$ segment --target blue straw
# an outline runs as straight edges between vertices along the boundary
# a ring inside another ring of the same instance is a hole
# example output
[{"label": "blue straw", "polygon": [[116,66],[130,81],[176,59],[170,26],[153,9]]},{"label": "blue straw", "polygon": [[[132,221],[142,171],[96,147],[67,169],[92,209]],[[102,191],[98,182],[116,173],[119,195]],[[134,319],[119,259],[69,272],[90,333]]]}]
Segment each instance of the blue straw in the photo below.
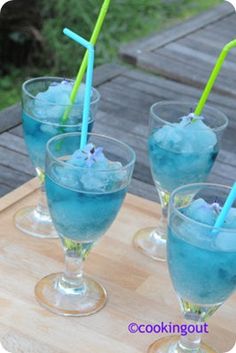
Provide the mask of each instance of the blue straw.
[{"label": "blue straw", "polygon": [[236,182],[235,182],[230,192],[222,209],[215,223],[213,232],[215,232],[218,230],[215,228],[220,228],[222,227],[227,216],[233,204],[236,199]]},{"label": "blue straw", "polygon": [[91,96],[92,88],[93,77],[94,63],[94,46],[89,42],[83,38],[67,28],[66,27],[63,31],[63,33],[68,37],[84,47],[88,50],[88,63],[86,75],[86,84],[84,102],[83,114],[81,135],[80,148],[81,149],[83,149],[87,143],[88,126],[90,109]]}]

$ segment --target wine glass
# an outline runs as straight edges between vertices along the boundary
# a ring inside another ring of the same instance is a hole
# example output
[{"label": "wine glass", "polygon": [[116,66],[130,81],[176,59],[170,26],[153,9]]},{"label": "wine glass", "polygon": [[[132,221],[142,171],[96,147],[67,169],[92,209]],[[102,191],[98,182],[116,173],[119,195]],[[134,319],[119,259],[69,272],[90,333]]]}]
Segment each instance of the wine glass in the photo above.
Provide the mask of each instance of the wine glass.
[{"label": "wine glass", "polygon": [[162,215],[159,221],[157,228],[150,227],[139,230],[135,235],[133,240],[135,248],[155,260],[166,261],[166,220],[170,194],[175,188],[189,183],[204,182],[207,178],[212,168],[218,154],[223,132],[228,124],[228,120],[225,114],[216,109],[206,105],[202,113],[203,119],[197,125],[190,117],[186,124],[186,131],[184,135],[182,130],[178,129],[176,123],[180,124],[182,117],[187,116],[196,108],[196,103],[192,102],[163,101],[152,105],[150,111],[148,146],[148,152],[152,175],[161,203]]},{"label": "wine glass", "polygon": [[[214,228],[215,221],[212,217],[215,213],[215,218],[224,204],[230,191],[230,187],[221,185],[206,183],[196,183],[177,188],[171,195],[169,210],[168,225],[167,256],[170,275],[179,300],[186,324],[199,324],[205,321],[223,304],[236,289],[236,209],[234,209],[222,228]],[[201,342],[201,335],[195,333],[180,337],[174,336],[166,337],[155,342],[150,347],[147,353],[181,353],[214,352],[214,350]],[[184,207],[180,205],[185,198],[189,198]]]},{"label": "wine glass", "polygon": [[[87,275],[83,275],[83,263],[94,244],[104,235],[115,219],[124,200],[131,179],[135,161],[135,153],[129,146],[115,139],[100,135],[89,134],[89,145],[79,153],[80,143],[80,133],[68,133],[52,138],[47,145],[46,176],[46,191],[50,213],[56,229],[60,237],[65,257],[65,269],[64,273],[51,274],[40,280],[36,286],[35,293],[37,299],[42,306],[57,314],[67,316],[80,316],[89,315],[98,311],[104,306],[106,299],[106,290],[98,283]],[[76,165],[72,163],[74,152],[84,155],[85,160],[89,163],[94,160],[94,167]],[[98,156],[101,151],[101,146],[108,161],[99,168],[95,158],[104,158]]]},{"label": "wine glass", "polygon": [[[40,184],[41,193],[38,205],[21,208],[15,215],[15,224],[17,228],[25,233],[35,237],[46,238],[56,238],[58,237],[50,217],[46,201],[44,186],[44,174],[45,164],[46,144],[49,139],[64,132],[80,131],[81,127],[83,110],[83,93],[81,97],[81,101],[76,103],[70,111],[69,118],[66,123],[62,123],[62,118],[65,111],[69,110],[70,105],[61,103],[61,104],[56,103],[59,99],[52,93],[50,98],[50,102],[46,101],[40,94],[59,83],[70,85],[72,89],[73,80],[65,80],[65,78],[55,77],[38,77],[25,82],[22,87],[22,119],[25,143],[31,160],[35,168]],[[93,89],[90,110],[89,132],[93,126],[94,121],[100,99],[100,93],[95,89]],[[61,97],[63,103],[64,97]]]}]

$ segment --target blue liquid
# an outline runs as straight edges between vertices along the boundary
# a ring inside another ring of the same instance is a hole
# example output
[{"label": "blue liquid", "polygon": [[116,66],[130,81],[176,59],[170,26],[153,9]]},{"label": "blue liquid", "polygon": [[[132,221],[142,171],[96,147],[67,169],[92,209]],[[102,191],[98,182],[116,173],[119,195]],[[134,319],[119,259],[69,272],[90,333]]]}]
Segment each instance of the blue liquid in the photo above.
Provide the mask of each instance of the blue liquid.
[{"label": "blue liquid", "polygon": [[[219,304],[225,301],[233,292],[236,288],[236,251],[226,251],[210,248],[210,246],[198,246],[187,241],[173,231],[170,227],[168,230],[168,239],[167,246],[169,269],[173,284],[177,292],[182,298],[195,304],[208,305]],[[208,235],[205,237],[212,237],[212,234]]]},{"label": "blue liquid", "polygon": [[[35,168],[40,168],[38,169],[44,170],[45,166],[46,146],[48,140],[57,135],[68,132],[77,132],[81,131],[81,125],[79,124],[74,127],[68,127],[58,126],[58,124],[47,122],[40,121],[30,116],[23,112],[22,118],[24,134],[24,137],[30,158]],[[91,132],[93,125],[93,121],[90,121],[88,128],[89,132]]]},{"label": "blue liquid", "polygon": [[50,213],[57,231],[60,236],[72,240],[76,242],[91,243],[95,241],[105,233],[116,217],[123,202],[126,192],[126,188],[116,191],[108,193],[89,193],[76,191],[60,185],[55,182],[46,174],[46,191]]},{"label": "blue liquid", "polygon": [[191,183],[202,182],[206,180],[213,166],[215,160],[218,154],[219,150],[217,145],[209,151],[192,153],[182,153],[171,150],[163,149],[157,142],[154,137],[156,131],[155,129],[148,139],[148,150],[152,173],[156,185],[169,192],[180,186]]}]

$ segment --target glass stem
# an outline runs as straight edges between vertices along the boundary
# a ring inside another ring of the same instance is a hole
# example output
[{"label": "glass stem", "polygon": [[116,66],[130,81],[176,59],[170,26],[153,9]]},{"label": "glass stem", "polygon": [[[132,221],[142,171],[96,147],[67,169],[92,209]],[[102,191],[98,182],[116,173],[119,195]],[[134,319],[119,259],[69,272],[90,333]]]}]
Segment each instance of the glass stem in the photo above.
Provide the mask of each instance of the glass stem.
[{"label": "glass stem", "polygon": [[[84,257],[79,253],[77,248],[75,247],[73,248],[66,248],[65,251],[65,269],[59,281],[59,285],[60,289],[61,289],[68,294],[78,294],[79,292],[84,293],[85,289],[85,285],[83,275],[83,265]],[[80,246],[80,244],[77,245]]]},{"label": "glass stem", "polygon": [[159,221],[158,229],[158,233],[163,235],[163,239],[164,237],[166,240],[167,226],[167,219],[169,200],[169,194],[163,191],[158,189],[159,198],[160,198],[162,212],[161,217]]},{"label": "glass stem", "polygon": [[38,203],[36,209],[38,213],[44,216],[49,216],[48,212],[47,199],[46,200],[45,186],[44,181],[40,186],[40,194]]},{"label": "glass stem", "polygon": [[[200,348],[201,338],[201,333],[199,333],[195,332],[191,334],[189,333],[186,335],[181,337],[177,345],[177,349],[176,350],[177,353],[183,353],[188,352],[195,353],[199,352]],[[193,325],[196,327],[197,323],[199,325],[203,323],[199,321],[198,322],[194,321],[186,320],[183,323],[183,325],[188,325],[186,326]]]},{"label": "glass stem", "polygon": [[45,188],[45,174],[41,169],[37,168],[36,169],[36,170],[40,185],[40,194],[38,203],[36,208],[36,212],[43,216],[49,217],[49,215],[47,203]]}]

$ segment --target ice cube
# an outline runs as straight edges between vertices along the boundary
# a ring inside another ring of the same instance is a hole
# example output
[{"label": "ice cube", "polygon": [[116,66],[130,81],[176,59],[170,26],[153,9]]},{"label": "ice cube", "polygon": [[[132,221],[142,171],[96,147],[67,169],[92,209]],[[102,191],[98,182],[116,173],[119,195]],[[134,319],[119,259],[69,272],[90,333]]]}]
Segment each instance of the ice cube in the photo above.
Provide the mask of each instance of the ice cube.
[{"label": "ice cube", "polygon": [[[63,115],[66,106],[70,104],[70,97],[72,90],[74,82],[64,80],[61,83],[55,82],[50,85],[46,91],[38,93],[34,102],[34,106],[32,107],[33,115],[40,119],[47,119],[52,120],[59,121]],[[76,98],[75,104],[69,114],[70,123],[77,123],[82,118],[85,87],[86,86],[82,83],[78,92]]]},{"label": "ice cube", "polygon": [[109,180],[108,175],[110,174],[108,173],[96,173],[96,172],[93,167],[89,170],[87,170],[81,175],[80,180],[83,186],[84,190],[89,191],[99,192],[103,192],[106,191]]},{"label": "ice cube", "polygon": [[236,252],[236,236],[235,232],[233,232],[221,231],[221,232],[217,234],[215,241],[215,247],[219,250],[223,251]]},{"label": "ice cube", "polygon": [[182,208],[182,213],[186,215],[188,217],[194,220],[207,225],[214,225],[216,220],[217,215],[213,207],[206,202],[206,201],[201,198],[194,200],[189,206],[183,209]]},{"label": "ice cube", "polygon": [[69,164],[67,165],[69,166],[65,167],[58,165],[54,165],[51,171],[52,176],[56,183],[57,183],[68,188],[75,189],[81,186],[80,180],[78,177],[78,171],[75,169],[71,168]]},{"label": "ice cube", "polygon": [[215,134],[203,121],[199,120],[196,121],[187,125],[184,130],[185,130],[185,138],[190,141],[193,149],[193,151],[197,152],[201,151],[201,152],[205,150],[206,151],[214,148],[214,147],[217,143],[217,139]]},{"label": "ice cube", "polygon": [[167,125],[163,126],[162,128],[157,130],[154,134],[154,138],[157,143],[163,148],[168,149],[172,149],[175,145],[175,149],[178,145],[178,144],[182,142],[182,138],[181,131],[178,131],[174,123],[173,126]]},{"label": "ice cube", "polygon": [[64,106],[60,105],[56,105],[52,104],[54,105],[48,105],[47,112],[46,111],[46,116],[48,121],[52,121],[54,123],[59,123],[61,118],[62,117],[65,110]]},{"label": "ice cube", "polygon": [[49,124],[45,124],[43,122],[40,126],[40,130],[44,133],[49,134],[53,136],[57,135],[58,131],[56,128]]},{"label": "ice cube", "polygon": [[154,139],[161,147],[165,149],[174,151],[178,153],[197,153],[208,150],[212,150],[217,143],[217,139],[215,133],[202,121],[204,117],[199,117],[196,121],[192,122],[192,116],[188,115],[180,118],[180,123],[174,123],[169,125],[165,125],[154,133]]}]

